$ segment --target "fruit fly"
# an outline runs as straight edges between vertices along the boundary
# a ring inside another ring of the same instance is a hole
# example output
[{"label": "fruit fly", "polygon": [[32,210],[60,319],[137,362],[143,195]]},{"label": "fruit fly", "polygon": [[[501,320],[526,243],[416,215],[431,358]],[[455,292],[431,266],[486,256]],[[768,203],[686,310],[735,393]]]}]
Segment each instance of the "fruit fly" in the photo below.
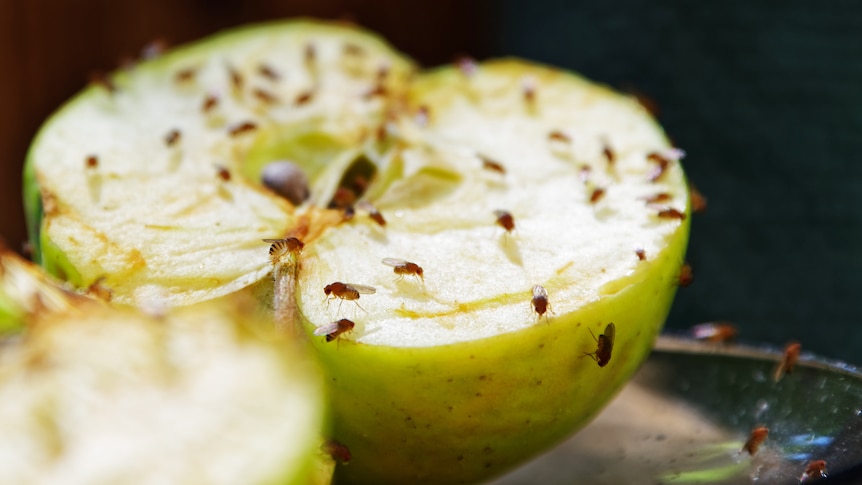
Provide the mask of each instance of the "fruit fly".
[{"label": "fruit fly", "polygon": [[315,92],[312,90],[308,90],[299,94],[294,100],[294,105],[299,106],[304,105],[308,103],[313,99]]},{"label": "fruit fly", "polygon": [[592,169],[589,165],[583,164],[585,165],[581,165],[579,172],[578,177],[581,182],[586,184],[589,181]]},{"label": "fruit fly", "polygon": [[548,296],[547,290],[542,286],[537,284],[532,287],[532,294],[531,305],[533,309],[537,314],[540,320],[549,309]]},{"label": "fruit fly", "polygon": [[85,165],[87,169],[93,169],[97,168],[99,164],[99,160],[97,156],[95,155],[90,155],[86,157],[85,161]]},{"label": "fruit fly", "polygon": [[271,243],[269,251],[271,262],[274,264],[281,262],[284,257],[290,254],[296,254],[302,251],[304,247],[304,243],[295,237],[289,237],[282,239],[263,239],[263,242]]},{"label": "fruit fly", "polygon": [[330,456],[336,461],[343,465],[349,463],[352,457],[349,448],[345,445],[333,439],[328,439],[322,444],[321,449],[322,451]]},{"label": "fruit fly", "polygon": [[394,268],[394,273],[399,275],[399,279],[406,275],[409,276],[418,276],[424,284],[424,270],[419,265],[402,259],[392,258],[386,258],[382,260],[383,264]]},{"label": "fruit fly", "polygon": [[162,38],[158,38],[151,41],[142,48],[140,54],[142,59],[147,60],[156,58],[160,56],[169,48],[169,44],[167,40]]},{"label": "fruit fly", "polygon": [[635,253],[637,256],[639,261],[643,261],[646,260],[646,254],[644,249],[642,248],[637,248],[635,249]]},{"label": "fruit fly", "polygon": [[174,78],[176,82],[181,83],[188,82],[194,79],[197,72],[196,68],[191,67],[187,68],[181,70],[176,73]]},{"label": "fruit fly", "polygon": [[654,204],[659,204],[665,202],[670,201],[672,197],[670,193],[664,192],[659,193],[645,197],[643,199],[647,205]]},{"label": "fruit fly", "polygon": [[502,175],[506,175],[506,170],[504,166],[498,162],[488,157],[481,154],[477,154],[477,156],[482,162],[484,169],[491,171],[496,172]]},{"label": "fruit fly", "polygon": [[361,47],[352,43],[348,43],[343,46],[343,50],[344,54],[354,56],[360,56],[365,54],[365,50]]},{"label": "fruit fly", "polygon": [[246,121],[233,125],[228,129],[228,134],[233,137],[253,131],[254,131],[258,128],[256,123],[249,121]]},{"label": "fruit fly", "polygon": [[420,127],[424,127],[428,125],[430,118],[430,109],[425,105],[421,105],[418,109],[414,118],[416,124],[420,126]]},{"label": "fruit fly", "polygon": [[535,103],[537,89],[535,77],[527,76],[522,79],[521,84],[523,99],[529,106]]},{"label": "fruit fly", "polygon": [[232,86],[235,90],[241,90],[245,83],[244,79],[241,73],[237,70],[231,66],[228,66],[227,68],[230,79]]},{"label": "fruit fly", "polygon": [[604,197],[605,193],[605,189],[601,188],[595,188],[591,194],[590,199],[589,199],[591,204],[595,204],[597,203]]},{"label": "fruit fly", "polygon": [[598,364],[600,368],[607,365],[611,358],[615,337],[615,326],[613,322],[607,324],[603,334],[600,334],[597,339],[590,328],[588,329],[596,342],[597,342],[597,348],[595,352],[591,353],[586,353],[583,355],[592,357]]},{"label": "fruit fly", "polygon": [[281,77],[279,73],[270,66],[266,64],[260,64],[258,67],[258,73],[264,77],[272,81],[278,81]]},{"label": "fruit fly", "polygon": [[752,456],[756,454],[761,445],[767,437],[769,432],[768,428],[761,426],[752,429],[750,436],[739,453],[748,452]]},{"label": "fruit fly", "polygon": [[316,328],[313,333],[317,336],[325,336],[325,341],[330,342],[338,338],[345,333],[351,332],[355,326],[354,322],[348,319],[340,319],[340,320],[326,324]]},{"label": "fruit fly", "polygon": [[455,60],[455,64],[459,70],[464,76],[468,78],[473,76],[476,72],[478,67],[476,61],[472,58],[468,56],[460,57]]},{"label": "fruit fly", "polygon": [[174,146],[180,141],[181,137],[181,132],[176,129],[172,129],[165,137],[165,142],[168,147]]},{"label": "fruit fly", "polygon": [[494,214],[496,218],[496,223],[502,227],[508,232],[511,233],[515,229],[515,225],[513,216],[507,211],[503,210],[495,210]]},{"label": "fruit fly", "polygon": [[683,220],[687,217],[685,213],[673,208],[660,209],[657,215],[659,218],[668,219],[674,219]]},{"label": "fruit fly", "polygon": [[100,71],[95,71],[90,73],[89,78],[89,82],[102,87],[111,94],[117,93],[118,89],[116,85],[110,77],[110,76]]},{"label": "fruit fly", "polygon": [[338,298],[343,301],[348,300],[354,301],[360,309],[362,308],[358,303],[361,294],[372,294],[376,293],[376,289],[373,287],[356,284],[350,284],[339,282],[334,282],[325,286],[323,290],[328,299]]},{"label": "fruit fly", "polygon": [[602,152],[606,160],[609,165],[613,165],[616,160],[616,154],[609,142],[606,139],[603,143]]},{"label": "fruit fly", "polygon": [[805,482],[813,477],[825,478],[827,477],[826,464],[826,460],[815,460],[808,463],[805,470],[799,480],[801,484]]},{"label": "fruit fly", "polygon": [[219,100],[217,96],[212,94],[206,96],[202,104],[201,108],[202,112],[207,113],[211,111],[217,107]]},{"label": "fruit fly", "polygon": [[783,356],[781,361],[776,368],[773,376],[774,382],[779,382],[785,374],[790,374],[798,360],[801,349],[801,344],[797,342],[790,342],[785,348]]},{"label": "fruit fly", "polygon": [[317,55],[316,49],[314,45],[310,43],[305,45],[303,57],[305,62],[307,66],[312,66],[316,63]]},{"label": "fruit fly", "polygon": [[383,215],[378,211],[376,207],[369,202],[364,200],[360,200],[356,205],[356,207],[368,213],[369,217],[379,225],[382,227],[386,227],[386,221]]},{"label": "fruit fly", "polygon": [[264,89],[260,88],[255,88],[252,92],[253,95],[261,101],[268,104],[275,104],[279,103],[278,97],[274,94]]},{"label": "fruit fly", "polygon": [[217,176],[221,181],[225,182],[229,182],[231,179],[231,173],[228,168],[220,165],[216,165]]},{"label": "fruit fly", "polygon": [[694,281],[694,277],[692,267],[688,262],[684,262],[680,269],[678,277],[678,286],[684,288],[689,286]]},{"label": "fruit fly", "polygon": [[731,323],[722,321],[716,322],[707,322],[694,325],[691,329],[692,337],[698,340],[719,343],[727,342],[732,340],[738,335],[738,330],[736,326]]},{"label": "fruit fly", "polygon": [[650,172],[648,178],[652,182],[656,182],[665,172],[670,165],[672,161],[677,161],[681,159],[685,156],[685,152],[677,148],[673,148],[661,151],[654,151],[647,154],[647,160],[648,160],[656,164]]},{"label": "fruit fly", "polygon": [[696,186],[689,184],[689,196],[691,207],[692,213],[701,213],[706,211],[707,205],[707,199],[694,187]]},{"label": "fruit fly", "polygon": [[565,143],[571,143],[572,139],[569,135],[563,132],[558,130],[553,130],[548,135],[549,140],[562,142]]}]

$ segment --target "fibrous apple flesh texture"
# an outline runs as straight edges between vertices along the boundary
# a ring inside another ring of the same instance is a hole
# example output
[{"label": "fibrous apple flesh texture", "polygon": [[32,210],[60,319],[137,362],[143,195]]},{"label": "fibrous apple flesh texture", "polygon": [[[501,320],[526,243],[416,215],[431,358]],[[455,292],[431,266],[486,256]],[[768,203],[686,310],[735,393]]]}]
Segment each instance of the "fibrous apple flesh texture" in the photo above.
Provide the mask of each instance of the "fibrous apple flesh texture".
[{"label": "fibrous apple flesh texture", "polygon": [[175,310],[167,315],[148,316],[140,312],[114,309],[86,297],[68,295],[68,307],[59,308],[58,295],[40,275],[25,271],[27,264],[8,254],[0,254],[0,288],[23,283],[39,288],[38,297],[46,302],[30,312],[22,300],[24,337],[5,340],[0,347],[0,462],[5,483],[27,484],[50,483],[79,484],[110,483],[306,484],[318,454],[324,415],[323,397],[315,366],[299,353],[284,353],[280,348],[291,343],[264,330],[243,302],[208,302]]},{"label": "fibrous apple flesh texture", "polygon": [[[27,177],[38,182],[44,206],[40,242],[44,264],[82,287],[100,279],[119,302],[144,304],[155,298],[179,304],[214,298],[266,280],[271,265],[261,238],[296,235],[307,243],[300,260],[297,298],[307,331],[327,369],[337,440],[349,446],[354,459],[339,471],[341,480],[372,483],[471,482],[499,473],[568,435],[597,412],[645,358],[669,310],[688,236],[687,203],[687,190],[681,166],[672,159],[658,177],[648,154],[670,148],[659,127],[635,101],[566,73],[514,60],[481,64],[474,69],[444,69],[407,81],[410,63],[366,34],[323,26],[284,27],[228,35],[170,55],[116,79],[117,93],[92,88],[70,104],[42,131],[30,155]],[[374,166],[365,197],[387,216],[384,228],[360,212],[349,222],[324,209],[357,159]],[[296,209],[256,183],[263,164],[283,158],[301,164],[312,182],[311,200]],[[376,287],[377,291],[354,302],[326,300],[322,288],[336,281]],[[597,350],[594,338],[614,321],[616,334],[611,361],[601,369],[587,354]],[[354,330],[329,343],[313,331],[343,317],[355,321]],[[385,257],[418,263],[425,278],[395,276]],[[532,288],[538,284],[548,291],[549,311],[541,319],[531,308]],[[293,103],[314,86],[306,52],[313,44],[320,92],[301,104]],[[219,94],[218,115],[201,113],[200,104],[211,91]],[[495,222],[499,210],[510,212],[516,225],[511,233]],[[175,73],[196,66],[193,83],[177,83]],[[281,103],[252,94],[257,82],[273,92]],[[259,74],[261,62],[284,74],[279,81]],[[232,136],[229,129],[252,120],[258,129]],[[183,135],[172,147],[161,137],[175,127]],[[246,84],[234,86],[226,66],[239,70]],[[227,181],[216,175],[215,164],[225,165],[234,176]],[[30,193],[28,207],[33,221],[39,194]],[[500,163],[505,172],[486,169],[482,159]],[[84,167],[90,154],[99,155],[97,168]],[[644,200],[663,193],[661,207]]]}]

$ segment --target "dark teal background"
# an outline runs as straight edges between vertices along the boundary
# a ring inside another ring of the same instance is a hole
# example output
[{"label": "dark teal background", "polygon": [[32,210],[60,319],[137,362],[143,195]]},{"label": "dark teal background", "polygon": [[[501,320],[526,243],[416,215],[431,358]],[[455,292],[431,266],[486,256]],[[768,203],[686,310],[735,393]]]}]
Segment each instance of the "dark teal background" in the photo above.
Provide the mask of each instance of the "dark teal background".
[{"label": "dark teal background", "polygon": [[732,0],[718,2],[625,0],[613,2],[507,1],[494,7],[497,27],[489,55],[515,55],[565,67],[617,88],[634,88],[658,102],[661,122],[674,142],[689,153],[683,162],[691,180],[709,198],[708,212],[694,216],[689,257],[695,271],[695,283],[679,292],[667,328],[682,329],[704,320],[730,320],[739,325],[742,340],[782,345],[793,338],[801,342],[804,350],[862,365],[862,33],[862,3],[794,0],[771,2]]}]

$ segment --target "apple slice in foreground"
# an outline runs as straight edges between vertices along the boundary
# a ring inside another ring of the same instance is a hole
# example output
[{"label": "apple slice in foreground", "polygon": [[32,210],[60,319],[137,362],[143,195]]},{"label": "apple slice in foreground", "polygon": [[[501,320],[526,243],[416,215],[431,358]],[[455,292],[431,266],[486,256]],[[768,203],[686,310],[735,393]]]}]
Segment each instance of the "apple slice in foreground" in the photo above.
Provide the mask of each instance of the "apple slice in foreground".
[{"label": "apple slice in foreground", "polygon": [[[469,483],[498,474],[561,440],[596,414],[646,357],[671,305],[688,238],[688,191],[678,156],[652,118],[633,100],[564,72],[516,60],[461,65],[411,77],[412,63],[374,37],[354,29],[300,22],[245,29],[180,49],[115,77],[116,92],[97,87],[88,89],[45,124],[30,152],[26,174],[28,218],[45,266],[80,287],[103,286],[117,303],[184,305],[246,291],[275,298],[275,321],[304,330],[326,368],[336,439],[350,448],[351,464],[337,468],[340,480],[369,483]],[[289,160],[308,178],[309,198],[279,196],[259,182],[271,163]],[[274,244],[272,259],[261,239],[300,238]]]},{"label": "apple slice in foreground", "polygon": [[13,255],[0,251],[0,295],[12,286],[38,288],[31,296],[45,303],[30,311],[27,298],[10,297],[22,311],[23,335],[3,341],[0,347],[0,459],[5,483],[54,483],[77,484],[114,483],[305,484],[318,465],[324,413],[323,396],[315,365],[298,352],[286,353],[282,348],[293,345],[253,318],[254,310],[235,300],[185,307],[157,317],[126,309],[114,309],[86,297],[65,295],[69,308],[58,308],[63,293]]},{"label": "apple slice in foreground", "polygon": [[[568,74],[513,59],[480,64],[469,76],[453,67],[424,75],[412,85],[400,127],[402,139],[388,171],[398,174],[369,188],[375,207],[388,216],[385,230],[365,217],[334,227],[304,249],[299,284],[301,311],[316,329],[344,317],[356,325],[335,342],[313,339],[330,374],[336,437],[354,450],[352,466],[338,469],[339,478],[365,483],[470,483],[499,472],[558,441],[585,423],[609,400],[646,357],[671,305],[688,236],[686,184],[677,157],[652,119],[636,102]],[[324,286],[336,281],[365,285],[376,291],[355,301],[335,302],[322,298]],[[392,258],[421,266],[423,275],[395,274]],[[548,308],[542,316],[535,300],[547,297]]]}]

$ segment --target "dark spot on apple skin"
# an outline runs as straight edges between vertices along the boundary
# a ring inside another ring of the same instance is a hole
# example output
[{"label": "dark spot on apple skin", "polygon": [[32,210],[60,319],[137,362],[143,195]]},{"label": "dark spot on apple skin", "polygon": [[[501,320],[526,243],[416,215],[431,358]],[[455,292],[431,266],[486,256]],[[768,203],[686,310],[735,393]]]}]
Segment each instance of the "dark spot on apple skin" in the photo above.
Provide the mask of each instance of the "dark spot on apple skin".
[{"label": "dark spot on apple skin", "polygon": [[458,460],[456,461],[463,461],[464,458],[463,455],[458,455],[456,459]]},{"label": "dark spot on apple skin", "polygon": [[469,358],[471,359],[475,359],[475,355],[470,355]]},{"label": "dark spot on apple skin", "polygon": [[490,462],[486,462],[485,464],[485,468],[490,468],[492,467],[492,463]]},{"label": "dark spot on apple skin", "polygon": [[537,347],[540,349],[544,348],[546,346],[544,345],[546,344],[542,343]]},{"label": "dark spot on apple skin", "polygon": [[486,446],[483,450],[483,453],[488,454],[492,454],[494,451],[490,446]]},{"label": "dark spot on apple skin", "polygon": [[448,406],[448,408],[447,408],[449,412],[451,412],[455,409],[454,408],[453,406]]},{"label": "dark spot on apple skin", "polygon": [[543,381],[541,379],[537,379],[536,381],[536,385],[538,386],[542,385]]},{"label": "dark spot on apple skin", "polygon": [[474,395],[477,397],[482,397],[482,394],[479,392],[478,392]]},{"label": "dark spot on apple skin", "polygon": [[478,379],[483,381],[487,379],[487,376],[485,375],[480,375]]},{"label": "dark spot on apple skin", "polygon": [[449,383],[453,382],[453,378],[448,378],[447,381],[447,383]]}]

